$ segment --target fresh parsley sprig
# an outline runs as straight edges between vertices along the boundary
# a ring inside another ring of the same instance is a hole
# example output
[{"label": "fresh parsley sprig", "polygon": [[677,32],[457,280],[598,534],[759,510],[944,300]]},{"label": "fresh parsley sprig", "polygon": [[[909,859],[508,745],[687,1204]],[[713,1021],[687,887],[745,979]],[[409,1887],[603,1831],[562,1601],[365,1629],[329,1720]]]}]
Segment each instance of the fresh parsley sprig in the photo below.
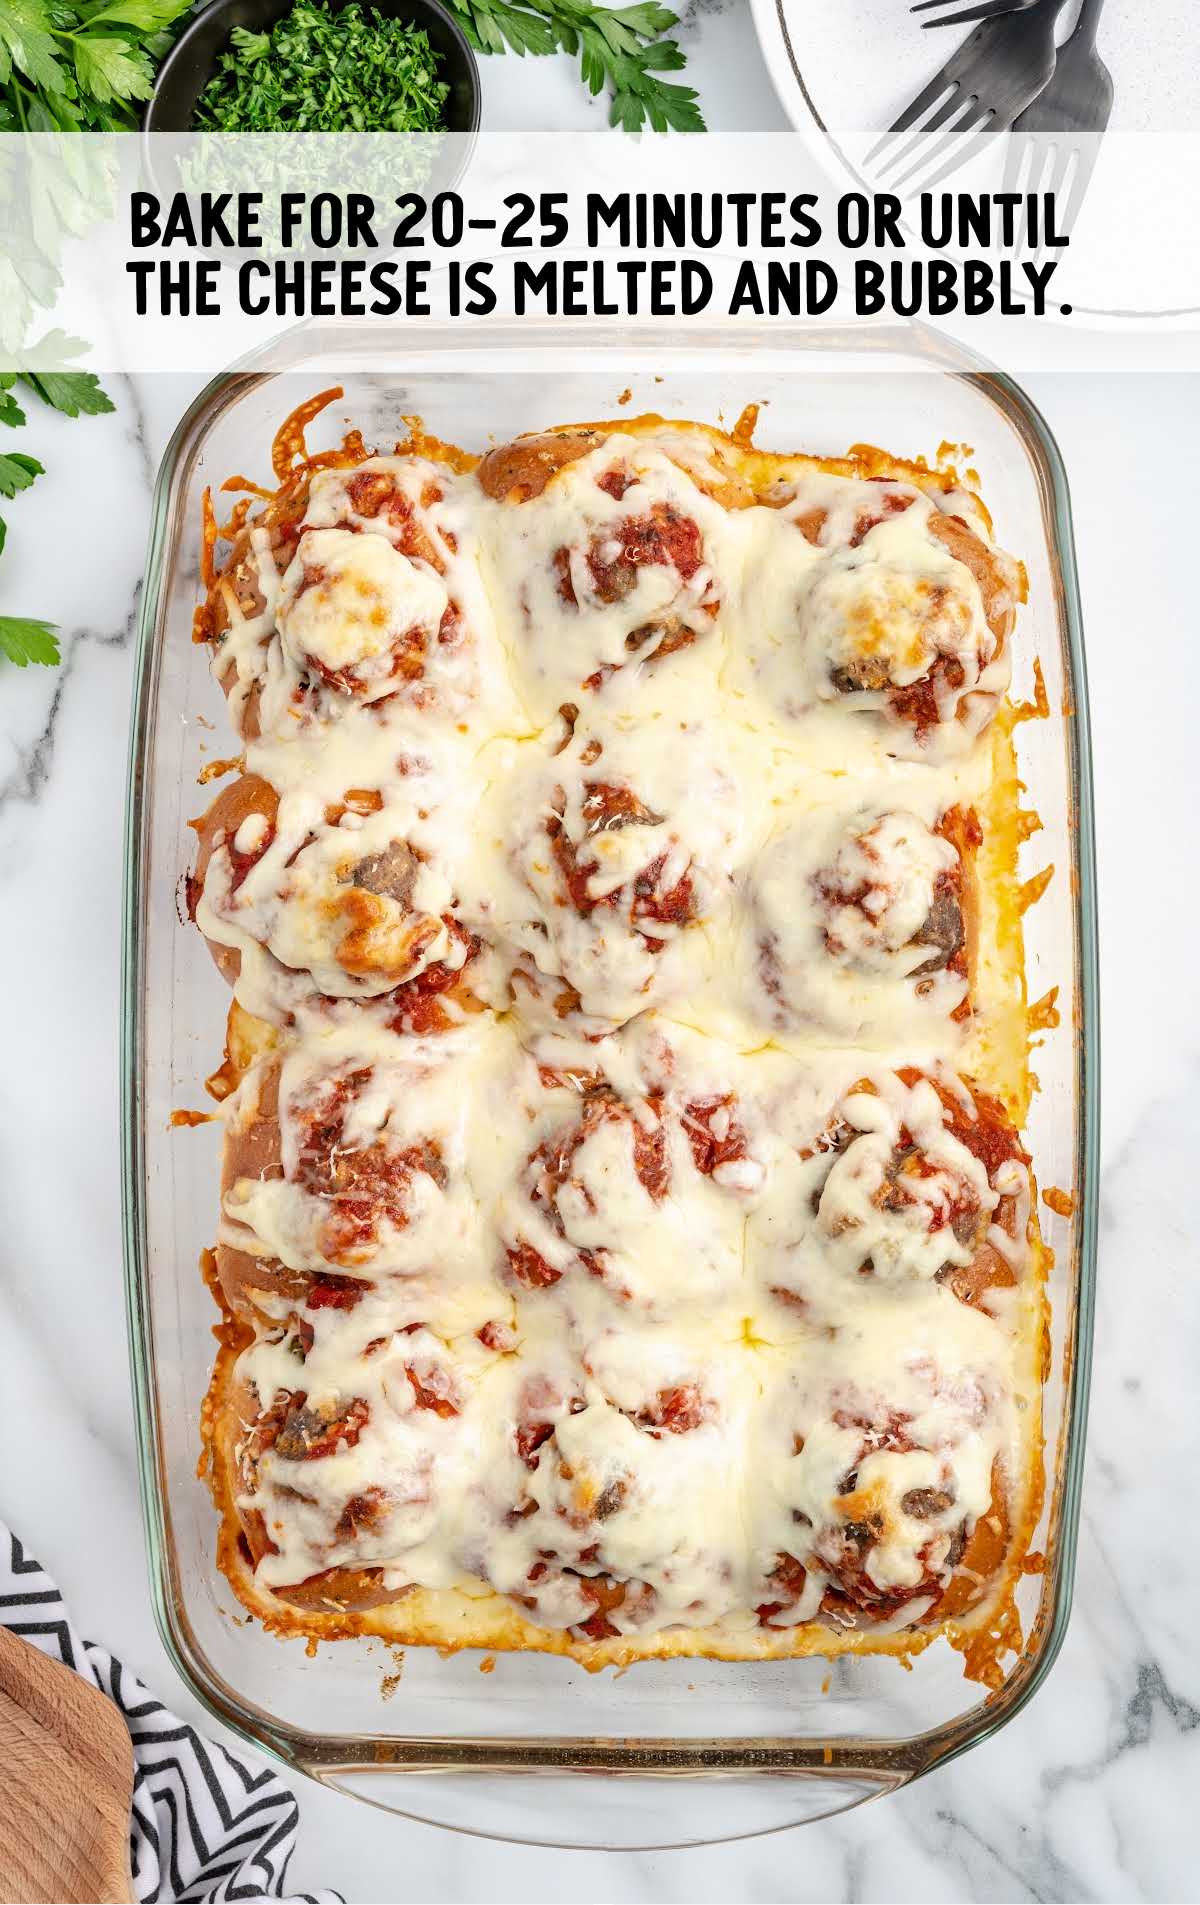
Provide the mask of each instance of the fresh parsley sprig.
[{"label": "fresh parsley sprig", "polygon": [[71,0],[0,0],[0,131],[130,130],[138,125],[142,103],[150,98],[156,66],[170,43],[170,28],[190,7],[193,0]]},{"label": "fresh parsley sprig", "polygon": [[683,69],[687,59],[675,40],[666,36],[678,22],[678,15],[655,0],[613,9],[590,0],[447,0],[475,50],[485,53],[513,52],[538,56],[560,51],[579,57],[582,79],[594,97],[607,88],[611,94],[610,123],[632,133],[647,124],[653,131],[704,131],[705,125],[695,89],[659,77]]},{"label": "fresh parsley sprig", "polygon": [[[18,428],[26,422],[25,413],[13,392],[20,383],[50,406],[71,418],[110,412],[115,408],[92,373],[84,372],[31,371],[0,373],[0,424]],[[19,668],[34,663],[53,666],[61,660],[56,628],[51,623],[39,619],[0,615],[0,652]],[[10,499],[29,488],[45,468],[35,457],[23,452],[0,453],[0,497]],[[0,554],[6,545],[7,525],[0,516]]]},{"label": "fresh parsley sprig", "polygon": [[[0,0],[0,131],[44,133],[131,129],[138,124],[141,103],[150,96],[155,68],[170,40],[169,28],[192,4],[187,0]],[[76,342],[55,331],[30,348],[26,337],[37,305],[51,305],[60,282],[59,255],[63,239],[105,213],[111,194],[111,163],[103,154],[93,165],[87,141],[71,152],[41,141],[25,154],[25,170],[12,167],[0,176],[0,224],[6,232],[0,262],[0,344],[9,360],[24,361],[25,369],[0,374],[0,425],[19,428],[27,419],[15,392],[18,386],[69,417],[101,414],[115,408],[92,373],[38,368],[39,362],[71,354]],[[60,653],[55,626],[39,618],[0,614],[0,653],[16,666],[58,664]],[[0,452],[0,499],[15,498],[45,473],[40,460],[23,451]],[[0,555],[7,540],[7,522],[0,516]]]}]

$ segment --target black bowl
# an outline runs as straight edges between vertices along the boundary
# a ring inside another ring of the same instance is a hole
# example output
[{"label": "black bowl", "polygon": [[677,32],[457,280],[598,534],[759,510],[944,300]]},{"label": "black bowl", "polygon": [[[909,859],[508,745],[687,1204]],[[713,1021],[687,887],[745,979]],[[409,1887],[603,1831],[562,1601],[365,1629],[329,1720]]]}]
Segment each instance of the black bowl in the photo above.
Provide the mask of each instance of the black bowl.
[{"label": "black bowl", "polygon": [[[146,132],[182,134],[191,131],[194,108],[235,26],[260,31],[271,27],[290,10],[294,0],[213,0],[180,35],[161,66],[143,125]],[[451,87],[446,103],[446,131],[475,134],[480,120],[480,82],[475,55],[456,21],[437,0],[364,0],[382,14],[424,29],[439,60],[439,75]],[[336,11],[347,0],[330,0]]]}]

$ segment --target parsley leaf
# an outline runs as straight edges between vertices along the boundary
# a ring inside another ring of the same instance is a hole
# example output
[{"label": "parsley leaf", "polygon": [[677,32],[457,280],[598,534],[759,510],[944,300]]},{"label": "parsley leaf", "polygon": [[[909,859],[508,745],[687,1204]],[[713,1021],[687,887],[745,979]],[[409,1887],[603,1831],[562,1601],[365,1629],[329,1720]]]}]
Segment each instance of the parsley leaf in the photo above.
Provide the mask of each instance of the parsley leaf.
[{"label": "parsley leaf", "polygon": [[0,83],[7,82],[15,69],[38,87],[53,93],[62,93],[68,80],[58,58],[58,50],[49,18],[40,0],[0,0]]},{"label": "parsley leaf", "polygon": [[[25,414],[11,392],[20,381],[50,405],[70,417],[107,412],[115,408],[92,373],[31,370],[0,372],[0,424],[16,427],[25,423]],[[0,616],[0,652],[16,665],[56,665],[61,658],[54,625],[41,620]],[[0,454],[0,496],[10,498],[29,488],[44,469],[39,461],[27,453],[14,451]],[[69,347],[74,341],[55,331],[43,340],[43,348],[56,339]],[[0,555],[4,550],[8,526],[0,516]]]},{"label": "parsley leaf", "polygon": [[69,417],[105,414],[114,410],[114,404],[100,386],[95,374],[87,372],[30,372],[21,373],[21,380],[40,395],[47,404]]},{"label": "parsley leaf", "polygon": [[51,666],[58,664],[61,658],[55,626],[42,620],[0,616],[0,651],[15,665],[23,668],[31,662]]},{"label": "parsley leaf", "polygon": [[450,8],[476,51],[491,54],[508,48],[521,56],[548,54],[559,50],[579,57],[581,79],[593,97],[607,89],[611,96],[610,123],[633,133],[648,125],[652,130],[703,131],[705,125],[695,89],[659,79],[659,73],[682,70],[687,59],[676,41],[665,37],[678,22],[678,15],[656,0],[642,0],[631,6],[611,8],[590,0],[447,0]]},{"label": "parsley leaf", "polygon": [[32,485],[36,477],[44,472],[43,466],[34,458],[23,453],[0,454],[0,496],[10,498]]},{"label": "parsley leaf", "polygon": [[132,27],[148,36],[157,35],[172,24],[179,16],[182,10],[177,0],[101,0],[99,5],[84,5],[78,8],[79,17],[84,28],[89,31],[102,24],[118,24]]},{"label": "parsley leaf", "polygon": [[73,54],[76,77],[80,86],[102,105],[114,100],[148,100],[153,89],[153,72],[146,55],[121,38],[87,34],[74,38]]},{"label": "parsley leaf", "polygon": [[19,353],[20,370],[18,374],[28,382],[33,373],[41,377],[46,360],[56,365],[87,353],[92,347],[84,340],[73,336],[56,327],[45,333],[34,343]]},{"label": "parsley leaf", "polygon": [[26,131],[133,130],[140,121],[140,103],[150,96],[155,69],[170,45],[170,29],[190,8],[193,0],[0,0],[0,130]]}]

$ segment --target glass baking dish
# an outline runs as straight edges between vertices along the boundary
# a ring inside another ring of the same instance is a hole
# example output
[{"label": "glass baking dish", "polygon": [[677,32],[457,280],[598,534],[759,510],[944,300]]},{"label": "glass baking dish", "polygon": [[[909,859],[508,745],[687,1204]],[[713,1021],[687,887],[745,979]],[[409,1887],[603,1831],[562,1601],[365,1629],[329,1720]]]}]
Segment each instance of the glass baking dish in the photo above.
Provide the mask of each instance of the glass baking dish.
[{"label": "glass baking dish", "polygon": [[[1092,808],[1084,662],[1067,484],[1056,448],[1037,412],[1008,378],[950,361],[919,332],[791,333],[781,327],[690,332],[678,343],[653,330],[489,325],[486,332],[407,324],[402,331],[313,328],[292,334],[289,369],[218,377],[184,415],[164,459],[155,495],[135,686],[126,862],[123,1085],[125,1244],[130,1337],[152,1590],[160,1633],[183,1679],[220,1720],[296,1769],[403,1813],[472,1832],[564,1845],[659,1846],[741,1837],[822,1816],[900,1786],[977,1743],[1021,1710],[1053,1664],[1069,1615],[1082,1465],[1095,1263],[1098,1044]],[[213,1306],[195,1265],[216,1224],[219,1126],[171,1130],[171,1111],[204,1103],[200,1082],[219,1057],[227,994],[198,933],[181,925],[176,893],[192,847],[186,822],[205,803],[195,779],[206,758],[232,751],[221,698],[189,633],[198,590],[201,489],[237,470],[265,476],[272,433],[297,401],[337,379],[346,392],[318,426],[332,442],[350,420],[386,447],[413,411],[439,436],[472,446],[551,423],[609,415],[629,389],[629,411],[732,422],[748,399],[761,402],[760,444],[834,454],[865,440],[904,455],[931,454],[944,438],[970,447],[1001,541],[1027,562],[1030,600],[1018,627],[1014,695],[1031,696],[1035,652],[1043,669],[1051,714],[1018,729],[1023,779],[1044,826],[1025,847],[1027,875],[1053,861],[1057,875],[1025,920],[1029,997],[1058,986],[1061,1020],[1036,1055],[1040,1086],[1027,1130],[1040,1182],[1073,1192],[1074,1216],[1040,1212],[1051,1248],[1052,1347],[1045,1401],[1047,1500],[1034,1542],[1046,1565],[1019,1589],[1026,1648],[993,1693],[963,1679],[961,1657],[939,1641],[904,1670],[889,1657],[742,1665],[680,1659],[597,1676],[549,1655],[504,1655],[483,1675],[478,1654],[409,1649],[400,1663],[377,1641],[342,1641],[309,1655],[246,1621],[214,1563],[215,1515],[196,1468],[200,1409],[211,1361]],[[523,1778],[514,1833],[514,1774]]]}]

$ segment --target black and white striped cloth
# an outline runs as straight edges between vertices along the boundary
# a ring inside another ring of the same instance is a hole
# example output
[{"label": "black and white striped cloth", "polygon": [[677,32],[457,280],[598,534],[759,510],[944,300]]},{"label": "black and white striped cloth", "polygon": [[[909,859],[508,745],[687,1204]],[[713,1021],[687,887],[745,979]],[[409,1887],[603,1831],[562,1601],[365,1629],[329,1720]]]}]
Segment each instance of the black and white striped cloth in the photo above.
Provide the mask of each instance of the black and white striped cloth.
[{"label": "black and white striped cloth", "polygon": [[[142,1901],[241,1901],[280,1899],[296,1837],[299,1806],[280,1778],[268,1766],[205,1739],[166,1710],[108,1651],[77,1636],[55,1583],[0,1520],[0,1623],[81,1675],[115,1702],[130,1729],[135,1761],[131,1833],[131,1864],[135,1894]],[[340,1905],[340,1893],[297,1894],[287,1905]]]}]

